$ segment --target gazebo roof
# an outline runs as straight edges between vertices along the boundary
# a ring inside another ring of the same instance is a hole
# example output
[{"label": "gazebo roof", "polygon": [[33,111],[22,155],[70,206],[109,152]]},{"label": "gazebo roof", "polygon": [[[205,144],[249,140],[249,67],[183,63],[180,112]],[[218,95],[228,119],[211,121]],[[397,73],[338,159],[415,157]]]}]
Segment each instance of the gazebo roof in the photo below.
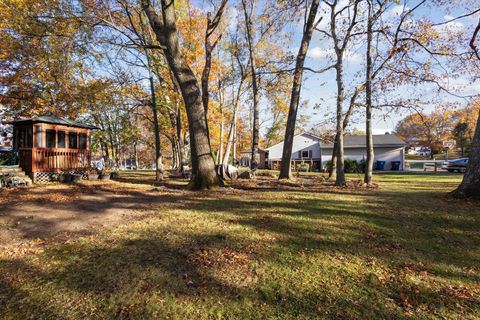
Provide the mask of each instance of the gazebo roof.
[{"label": "gazebo roof", "polygon": [[97,127],[72,120],[58,117],[54,115],[50,114],[44,114],[46,115],[41,115],[30,118],[22,118],[14,120],[10,122],[5,122],[8,124],[20,124],[41,123],[45,123],[63,125],[73,127],[91,129],[97,129]]}]

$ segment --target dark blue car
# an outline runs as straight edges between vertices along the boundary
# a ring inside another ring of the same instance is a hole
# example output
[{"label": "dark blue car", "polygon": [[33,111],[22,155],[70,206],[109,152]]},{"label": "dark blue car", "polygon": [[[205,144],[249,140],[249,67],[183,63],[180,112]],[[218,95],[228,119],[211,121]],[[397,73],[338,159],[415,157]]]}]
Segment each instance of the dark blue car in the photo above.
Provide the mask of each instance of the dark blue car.
[{"label": "dark blue car", "polygon": [[449,172],[465,172],[468,165],[469,159],[470,158],[460,158],[458,159],[450,160],[444,163],[442,167],[444,169],[448,171]]}]

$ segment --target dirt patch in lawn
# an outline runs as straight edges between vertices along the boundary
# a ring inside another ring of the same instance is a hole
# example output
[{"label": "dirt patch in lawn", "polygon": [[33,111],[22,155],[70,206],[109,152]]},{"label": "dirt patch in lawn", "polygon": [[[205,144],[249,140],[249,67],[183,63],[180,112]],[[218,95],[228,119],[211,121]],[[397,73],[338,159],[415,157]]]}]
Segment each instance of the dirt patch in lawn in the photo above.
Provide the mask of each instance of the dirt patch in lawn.
[{"label": "dirt patch in lawn", "polygon": [[184,191],[178,190],[172,191],[165,188],[153,188],[147,185],[139,185],[123,184],[115,182],[102,182],[98,181],[79,184],[39,186],[17,189],[9,189],[0,193],[0,246],[10,246],[33,240],[55,239],[59,240],[71,238],[76,235],[87,235],[102,227],[114,226],[143,218],[160,208],[165,208],[175,203],[177,198],[184,196]]},{"label": "dirt patch in lawn", "polygon": [[[74,237],[92,234],[101,228],[112,227],[142,219],[154,214],[158,215],[170,208],[187,208],[199,199],[219,199],[238,194],[248,194],[248,198],[261,197],[261,191],[281,191],[335,192],[336,188],[321,175],[297,177],[289,181],[281,181],[274,177],[260,176],[253,180],[239,180],[230,182],[228,187],[206,192],[193,192],[185,190],[186,180],[169,179],[160,184],[155,182],[153,176],[124,175],[117,181],[89,181],[78,184],[60,184],[17,189],[7,189],[0,193],[0,252],[15,247],[37,243],[70,241]],[[344,192],[363,192],[366,188],[355,181],[350,181],[346,188],[342,188]]]}]

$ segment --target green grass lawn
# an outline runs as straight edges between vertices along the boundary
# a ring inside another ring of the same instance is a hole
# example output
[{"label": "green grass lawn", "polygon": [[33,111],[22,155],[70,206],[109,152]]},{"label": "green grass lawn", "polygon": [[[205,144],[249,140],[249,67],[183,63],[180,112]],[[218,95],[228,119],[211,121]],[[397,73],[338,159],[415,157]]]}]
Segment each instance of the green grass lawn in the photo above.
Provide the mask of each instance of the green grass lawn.
[{"label": "green grass lawn", "polygon": [[[376,176],[379,189],[339,189],[323,184],[311,187],[300,184],[290,188],[236,188],[200,193],[171,190],[157,192],[165,204],[156,208],[156,213],[144,219],[60,243],[52,243],[24,254],[0,254],[0,319],[164,319],[403,319],[480,319],[480,203],[453,200],[447,197],[447,192],[455,188],[462,178],[458,175],[385,175]],[[150,178],[148,174],[137,175],[138,183]],[[350,175],[349,179],[361,179],[356,175]],[[53,206],[45,205],[47,210],[54,210]],[[126,180],[135,176],[125,175]]]}]

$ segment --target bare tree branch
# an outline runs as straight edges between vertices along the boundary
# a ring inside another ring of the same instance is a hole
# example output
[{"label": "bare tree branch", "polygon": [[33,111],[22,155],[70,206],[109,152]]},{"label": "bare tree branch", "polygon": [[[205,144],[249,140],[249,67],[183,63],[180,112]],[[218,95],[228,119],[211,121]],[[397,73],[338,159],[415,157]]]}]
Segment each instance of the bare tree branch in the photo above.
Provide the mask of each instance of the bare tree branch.
[{"label": "bare tree branch", "polygon": [[480,18],[479,21],[475,29],[472,37],[470,42],[470,46],[473,50],[478,60],[480,60],[480,54],[478,49],[475,43],[477,35],[479,34],[480,30]]}]

